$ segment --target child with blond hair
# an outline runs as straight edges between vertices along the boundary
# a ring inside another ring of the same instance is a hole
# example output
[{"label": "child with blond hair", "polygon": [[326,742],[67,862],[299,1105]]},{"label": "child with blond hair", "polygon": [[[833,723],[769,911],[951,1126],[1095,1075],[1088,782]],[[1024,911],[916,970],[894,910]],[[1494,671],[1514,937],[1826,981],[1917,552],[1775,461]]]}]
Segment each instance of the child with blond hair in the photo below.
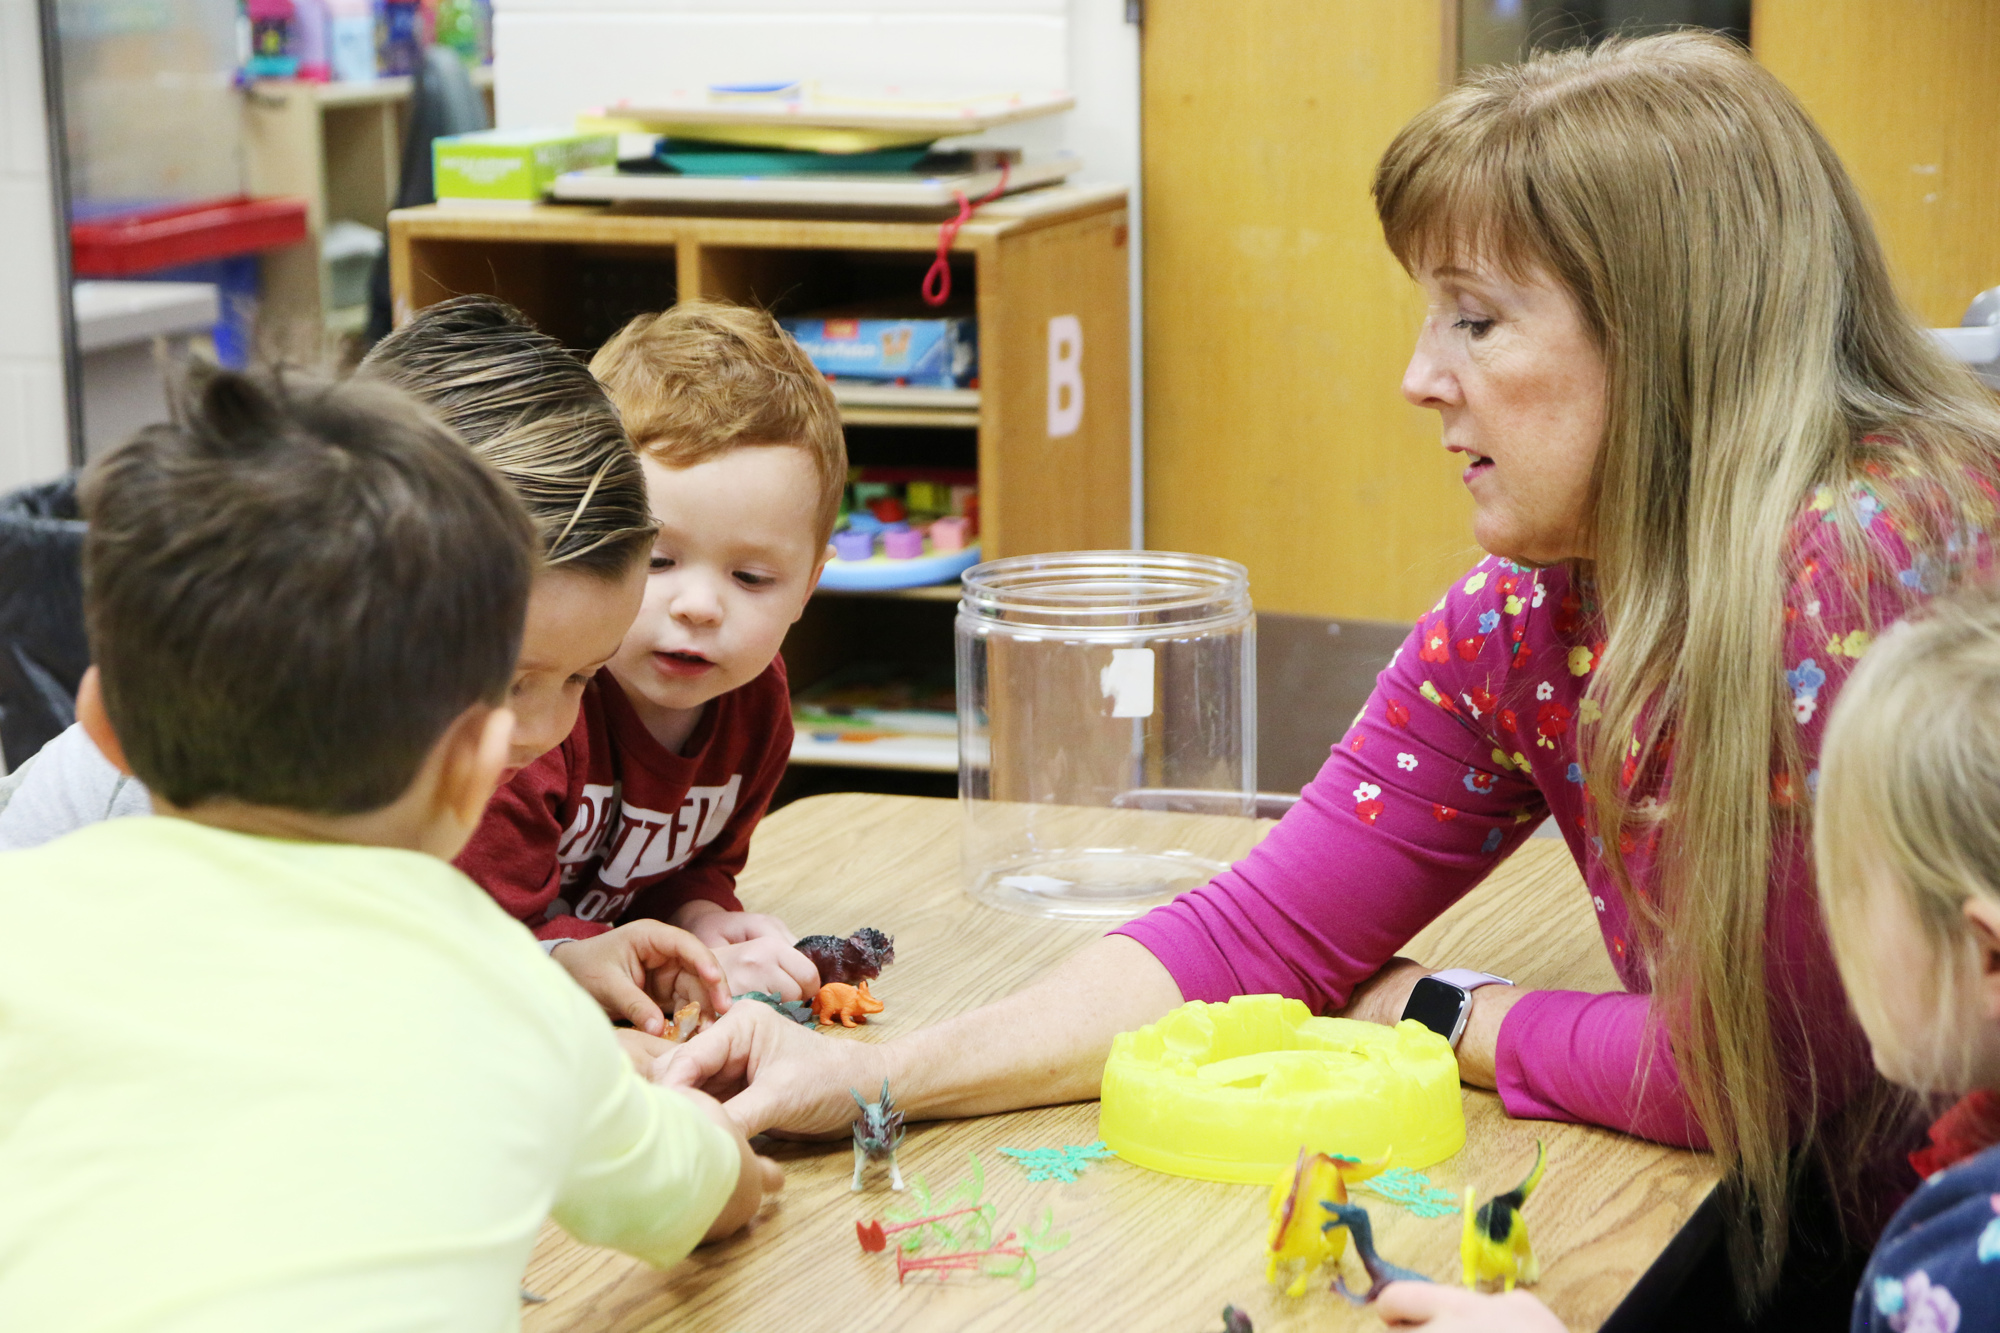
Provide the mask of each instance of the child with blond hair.
[{"label": "child with blond hair", "polygon": [[571,941],[557,947],[572,972],[591,975],[610,1013],[651,1014],[638,977],[646,970],[613,928],[654,919],[684,928],[715,949],[734,993],[757,989],[796,999],[813,994],[819,977],[780,920],[745,910],[734,889],[751,837],[788,762],[793,734],[788,687],[779,648],[818,583],[848,474],[844,438],[830,389],[794,341],[763,311],[695,301],[631,321],[596,354],[590,368],[610,393],[639,452],[657,524],[642,607],[608,669],[589,684],[574,732],[500,791],[460,864],[497,895],[510,883],[561,882],[545,911]]},{"label": "child with blond hair", "polygon": [[[2000,595],[1980,589],[1939,601],[1922,618],[1896,626],[1870,649],[1849,679],[1833,711],[1822,753],[1814,839],[1819,891],[1842,979],[1883,1077],[1921,1096],[1967,1094],[1931,1131],[1931,1144],[1910,1159],[1927,1178],[1879,1237],[1851,1310],[1853,1333],[1941,1333],[2000,1326]],[[1385,1289],[1377,1308],[1390,1325],[1426,1327],[1436,1333],[1557,1333],[1563,1325],[1525,1291],[1490,1297],[1444,1286],[1400,1282]]]}]

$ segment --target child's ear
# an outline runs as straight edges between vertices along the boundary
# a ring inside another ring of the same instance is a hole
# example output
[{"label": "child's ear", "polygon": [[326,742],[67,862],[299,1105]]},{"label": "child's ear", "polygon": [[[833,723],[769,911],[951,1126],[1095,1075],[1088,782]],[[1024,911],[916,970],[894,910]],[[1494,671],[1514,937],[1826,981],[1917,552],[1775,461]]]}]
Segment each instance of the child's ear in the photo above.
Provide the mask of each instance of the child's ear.
[{"label": "child's ear", "polygon": [[479,822],[507,764],[516,719],[509,708],[471,709],[454,724],[452,737],[439,780],[436,800],[469,835]]},{"label": "child's ear", "polygon": [[836,554],[836,548],[829,542],[824,548],[811,574],[805,601],[801,606],[799,613],[794,618],[793,624],[803,615],[805,605],[816,590],[827,564]]},{"label": "child's ear", "polygon": [[1962,911],[1972,937],[1978,969],[1977,980],[1984,1014],[1989,1022],[2000,1022],[2000,906],[1981,896],[1975,895],[1968,898],[1963,906]]},{"label": "child's ear", "polygon": [[104,707],[99,670],[95,665],[90,665],[81,680],[76,703],[76,715],[85,732],[103,755],[123,774],[132,777],[132,771]]}]

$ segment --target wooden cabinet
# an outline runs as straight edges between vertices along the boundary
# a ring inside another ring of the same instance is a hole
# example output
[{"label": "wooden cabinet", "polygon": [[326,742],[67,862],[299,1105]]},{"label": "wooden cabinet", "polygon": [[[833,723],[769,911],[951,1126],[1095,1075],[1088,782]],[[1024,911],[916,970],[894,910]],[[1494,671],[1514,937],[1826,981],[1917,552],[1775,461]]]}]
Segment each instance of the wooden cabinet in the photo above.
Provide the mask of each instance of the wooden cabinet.
[{"label": "wooden cabinet", "polygon": [[1870,210],[1902,295],[1930,325],[1956,326],[1973,295],[2000,282],[2000,82],[2000,7],[1983,0],[1929,0],[1922,4],[1882,4],[1861,0],[1756,0],[1752,13],[1752,43],[1755,56],[1798,96],[1851,173]]},{"label": "wooden cabinet", "polygon": [[1384,245],[1368,191],[1378,159],[1402,125],[1439,95],[1449,5],[1358,0],[1249,0],[1238,6],[1155,0],[1147,4],[1144,61],[1145,375],[1146,509],[1148,545],[1232,557],[1249,567],[1252,597],[1260,611],[1410,623],[1478,556],[1459,466],[1441,450],[1438,416],[1405,402],[1398,387],[1424,313],[1424,298]]},{"label": "wooden cabinet", "polygon": [[[321,249],[328,224],[346,219],[382,231],[399,189],[403,144],[413,79],[389,76],[369,83],[316,83],[288,80],[259,80],[244,91],[245,188],[254,195],[282,195],[305,199],[308,207],[308,243],[269,253],[264,260],[260,337],[269,351],[311,364],[328,357],[337,362],[347,353],[347,340],[363,332],[366,306],[334,303]],[[473,70],[472,80],[492,105],[492,70]]]},{"label": "wooden cabinet", "polygon": [[[852,462],[861,465],[977,469],[983,558],[1056,550],[1127,547],[1131,530],[1126,193],[1115,187],[1054,187],[983,206],[958,232],[951,249],[954,307],[965,301],[979,318],[980,380],[977,391],[874,390],[842,404]],[[512,302],[569,346],[587,354],[633,315],[689,299],[718,298],[792,314],[829,306],[910,301],[937,253],[939,221],[873,217],[692,216],[609,208],[550,205],[517,209],[460,206],[399,210],[388,218],[396,319],[453,294],[484,291]],[[867,660],[949,668],[955,591],[945,586],[885,594],[820,593],[787,641],[785,655],[796,692],[847,663]]]}]

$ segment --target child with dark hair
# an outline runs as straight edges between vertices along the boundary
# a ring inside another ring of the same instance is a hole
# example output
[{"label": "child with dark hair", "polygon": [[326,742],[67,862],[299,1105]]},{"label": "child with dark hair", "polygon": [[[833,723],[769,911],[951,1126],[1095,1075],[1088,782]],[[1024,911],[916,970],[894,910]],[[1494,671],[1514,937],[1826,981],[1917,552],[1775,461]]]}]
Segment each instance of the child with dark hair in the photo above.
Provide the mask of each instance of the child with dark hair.
[{"label": "child with dark hair", "polygon": [[[474,294],[428,306],[375,346],[356,377],[395,385],[414,395],[510,484],[534,523],[540,559],[507,702],[517,718],[506,773],[508,777],[571,735],[587,681],[613,656],[639,608],[654,531],[641,464],[607,395],[583,363],[505,302]],[[32,847],[96,820],[149,812],[146,787],[110,764],[78,726],[51,742],[22,777],[19,792],[0,812],[0,849]],[[648,1033],[663,1031],[665,994],[611,985],[593,959],[563,950],[558,957],[601,1002]],[[548,889],[477,876],[511,914],[529,920],[551,947],[579,932],[545,919],[544,904],[555,895],[553,866]],[[651,922],[637,922],[616,941],[643,968],[671,963],[675,944]]]},{"label": "child with dark hair", "polygon": [[[358,374],[407,389],[506,479],[526,506],[537,533],[541,559],[509,699],[518,720],[508,768],[523,767],[570,733],[585,682],[612,655],[640,605],[653,530],[643,473],[614,407],[584,365],[510,306],[489,297],[468,295],[424,309],[375,347]],[[149,811],[146,788],[111,767],[75,726],[45,746],[0,814],[0,849],[33,847],[89,822]]]},{"label": "child with dark hair", "polygon": [[[79,717],[103,753],[145,782],[159,818],[105,821],[0,859],[0,1327],[288,1328],[305,1326],[495,1328],[515,1323],[519,1276],[546,1213],[581,1237],[664,1265],[741,1226],[779,1179],[714,1103],[650,1086],[631,1069],[600,1012],[480,889],[444,862],[464,845],[508,761],[512,715],[505,706],[538,559],[535,530],[505,483],[400,391],[375,383],[261,382],[217,372],[198,385],[175,425],[154,427],[99,463],[86,482],[86,612],[95,661],[78,699]],[[704,946],[679,931],[677,968],[714,1008],[726,1003],[720,970]],[[59,935],[92,940],[88,971],[45,944]],[[104,1255],[116,1255],[118,1281],[102,1280]]]}]

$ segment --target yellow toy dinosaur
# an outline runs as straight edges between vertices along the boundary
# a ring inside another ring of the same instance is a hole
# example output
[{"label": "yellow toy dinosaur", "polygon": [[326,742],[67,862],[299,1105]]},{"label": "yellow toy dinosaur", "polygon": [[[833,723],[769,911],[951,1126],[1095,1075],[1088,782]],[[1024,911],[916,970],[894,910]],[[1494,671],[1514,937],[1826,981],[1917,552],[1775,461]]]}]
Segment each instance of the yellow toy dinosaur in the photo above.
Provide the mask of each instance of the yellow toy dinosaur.
[{"label": "yellow toy dinosaur", "polygon": [[1294,1166],[1273,1184],[1269,1206],[1267,1282],[1277,1284],[1280,1265],[1298,1265],[1295,1278],[1286,1289],[1287,1296],[1300,1296],[1321,1264],[1338,1261],[1347,1243],[1347,1228],[1338,1224],[1322,1230],[1329,1211],[1325,1204],[1344,1204],[1348,1201],[1347,1184],[1371,1178],[1387,1167],[1391,1155],[1387,1150],[1379,1161],[1365,1164],[1302,1149]]},{"label": "yellow toy dinosaur", "polygon": [[1526,1223],[1519,1211],[1542,1179],[1546,1162],[1544,1145],[1537,1139],[1535,1166],[1517,1188],[1499,1195],[1474,1211],[1475,1190],[1469,1185],[1465,1193],[1461,1247],[1464,1286],[1475,1289],[1481,1281],[1499,1280],[1509,1292],[1518,1284],[1533,1285],[1539,1278],[1539,1267],[1530,1245]]}]

